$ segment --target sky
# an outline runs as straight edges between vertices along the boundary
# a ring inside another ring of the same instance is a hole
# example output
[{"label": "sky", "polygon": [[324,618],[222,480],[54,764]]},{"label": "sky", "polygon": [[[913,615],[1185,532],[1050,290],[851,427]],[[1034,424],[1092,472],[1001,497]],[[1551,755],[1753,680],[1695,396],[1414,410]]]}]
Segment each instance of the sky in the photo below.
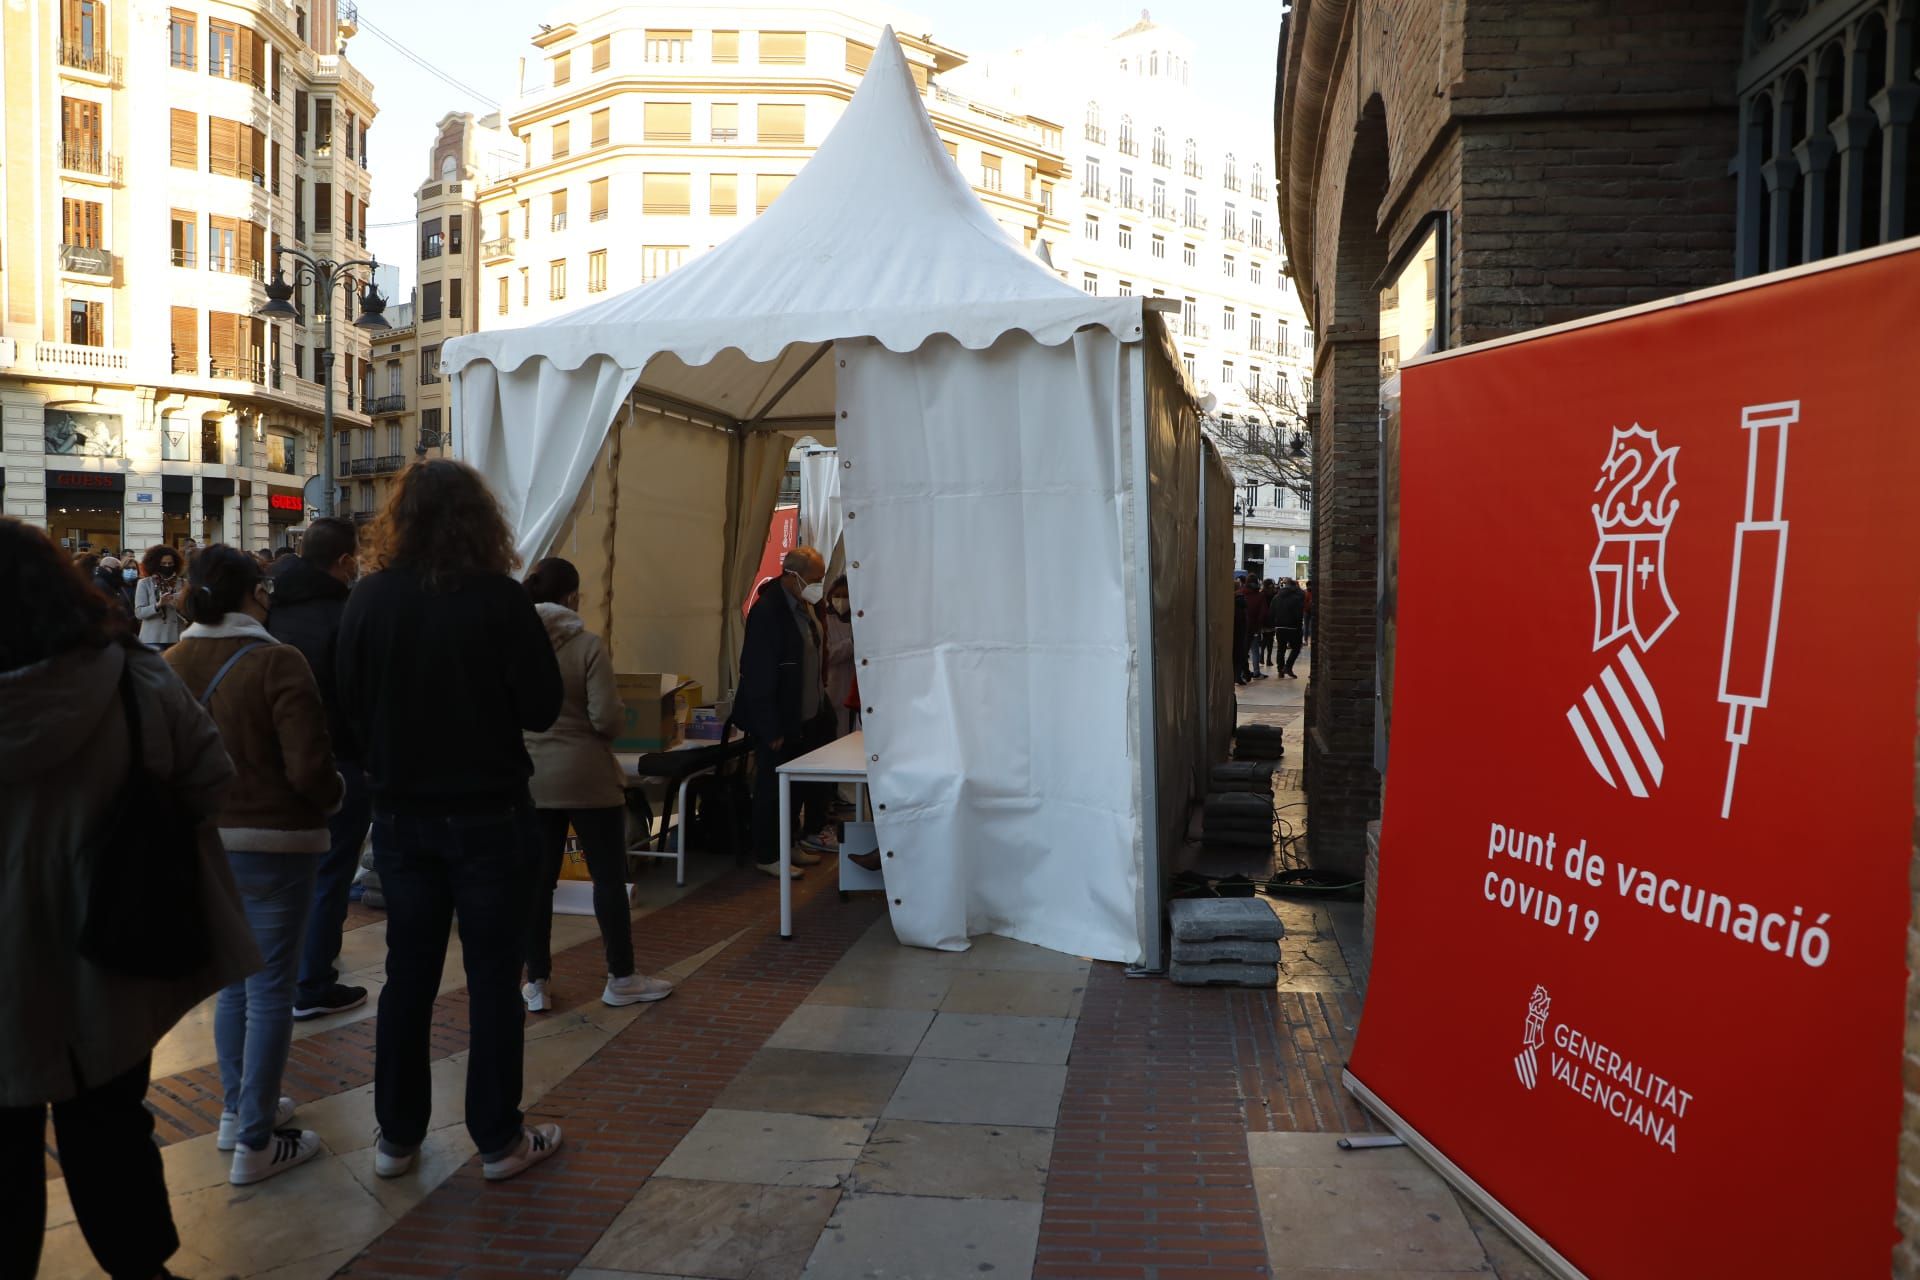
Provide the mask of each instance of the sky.
[{"label": "sky", "polygon": [[[427,175],[435,123],[449,111],[470,110],[480,115],[512,102],[521,57],[536,54],[528,42],[536,24],[564,6],[545,0],[459,0],[429,4],[420,0],[358,0],[361,30],[348,46],[349,59],[372,79],[379,111],[370,134],[373,199],[369,208],[369,246],[380,260],[400,267],[403,302],[413,280],[413,193]],[[1154,20],[1182,31],[1195,42],[1193,84],[1200,97],[1257,120],[1271,114],[1278,32],[1283,0],[1185,0],[1161,4]],[[853,0],[849,7],[870,8],[876,17],[907,16],[939,42],[971,57],[1006,50],[1090,25],[1118,33],[1141,18],[1140,5],[1097,0],[913,0],[901,7],[884,0]],[[466,87],[464,92],[421,67],[421,61]]]}]

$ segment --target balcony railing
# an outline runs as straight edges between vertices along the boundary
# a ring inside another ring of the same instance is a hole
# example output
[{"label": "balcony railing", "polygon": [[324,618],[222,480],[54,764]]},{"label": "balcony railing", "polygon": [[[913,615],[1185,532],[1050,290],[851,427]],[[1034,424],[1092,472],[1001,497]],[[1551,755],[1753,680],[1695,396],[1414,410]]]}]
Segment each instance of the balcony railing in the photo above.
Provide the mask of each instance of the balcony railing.
[{"label": "balcony railing", "polygon": [[43,371],[66,369],[92,372],[99,371],[125,372],[128,365],[128,354],[123,350],[74,344],[36,342],[34,349],[35,364]]},{"label": "balcony railing", "polygon": [[444,237],[440,235],[431,235],[422,240],[419,256],[422,260],[434,259],[441,256],[444,248]]},{"label": "balcony railing", "polygon": [[1186,176],[1198,179],[1204,177],[1204,166],[1196,160],[1189,159],[1184,162],[1183,170]]},{"label": "balcony railing", "polygon": [[376,460],[372,458],[359,458],[351,460],[348,469],[348,474],[356,476],[373,474]]},{"label": "balcony railing", "polygon": [[111,278],[115,273],[115,259],[113,253],[100,248],[62,243],[60,250],[60,265],[62,271],[93,276]]},{"label": "balcony railing", "polygon": [[197,69],[197,60],[195,51],[191,48],[183,49],[170,49],[170,63],[172,67],[191,71]]},{"label": "balcony railing", "polygon": [[1222,235],[1225,240],[1232,243],[1245,244],[1245,238],[1238,226],[1234,224],[1228,224],[1223,228]]},{"label": "balcony railing", "polygon": [[514,239],[510,236],[503,236],[498,238],[482,241],[481,248],[483,260],[489,263],[512,257]]},{"label": "balcony railing", "polygon": [[1111,202],[1111,189],[1094,182],[1083,183],[1082,190],[1083,198],[1105,202]]},{"label": "balcony railing", "polygon": [[103,150],[97,142],[79,141],[67,139],[60,144],[60,162],[62,168],[72,171],[106,177],[116,182],[121,179],[123,168],[121,157]]},{"label": "balcony railing", "polygon": [[1170,158],[1170,152],[1163,148],[1157,148],[1152,152],[1151,163],[1160,167],[1171,167]]},{"label": "balcony railing", "polygon": [[568,222],[568,215],[564,212],[551,214],[550,225],[550,231],[559,232],[566,230]]},{"label": "balcony railing", "polygon": [[1128,135],[1123,134],[1117,147],[1121,153],[1130,156],[1137,156],[1139,151],[1137,140]]},{"label": "balcony railing", "polygon": [[401,470],[407,465],[404,455],[384,455],[373,460],[373,474],[381,474]]},{"label": "balcony railing", "polygon": [[418,380],[420,385],[435,385],[441,382],[441,377],[438,369],[428,370],[423,369],[420,373]]},{"label": "balcony railing", "polygon": [[376,416],[404,412],[407,397],[403,394],[391,394],[383,396],[368,398],[367,409],[370,414]]},{"label": "balcony railing", "polygon": [[238,357],[221,359],[209,358],[208,373],[212,378],[248,381],[257,384],[265,384],[265,358]]},{"label": "balcony railing", "polygon": [[107,53],[98,42],[72,42],[60,37],[56,42],[58,62],[64,67],[104,76],[117,86],[122,80],[123,58]]},{"label": "balcony railing", "polygon": [[1135,193],[1128,192],[1123,189],[1118,202],[1120,207],[1137,212],[1144,212],[1145,202],[1143,198]]},{"label": "balcony railing", "polygon": [[418,445],[421,450],[440,447],[451,444],[450,434],[434,428],[422,428],[418,434]]},{"label": "balcony railing", "polygon": [[1208,223],[1207,216],[1189,210],[1183,217],[1183,225],[1189,229],[1206,230]]},{"label": "balcony railing", "polygon": [[209,257],[208,269],[219,273],[248,276],[257,281],[264,281],[264,265],[262,261],[235,257],[217,257]]},{"label": "balcony railing", "polygon": [[1086,140],[1104,145],[1107,138],[1107,131],[1104,127],[1091,123],[1085,124],[1084,135]]},{"label": "balcony railing", "polygon": [[711,140],[716,143],[731,143],[738,140],[739,130],[735,127],[716,127],[711,129]]}]

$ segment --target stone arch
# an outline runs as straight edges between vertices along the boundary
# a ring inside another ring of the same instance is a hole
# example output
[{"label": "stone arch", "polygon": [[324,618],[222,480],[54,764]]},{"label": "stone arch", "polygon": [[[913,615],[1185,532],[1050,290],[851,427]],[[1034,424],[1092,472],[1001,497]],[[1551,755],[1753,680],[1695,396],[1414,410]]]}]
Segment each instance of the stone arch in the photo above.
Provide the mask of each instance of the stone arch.
[{"label": "stone arch", "polygon": [[1308,710],[1307,748],[1313,865],[1361,876],[1366,865],[1366,824],[1378,815],[1380,778],[1374,766],[1378,567],[1376,545],[1380,496],[1378,283],[1388,263],[1388,240],[1380,218],[1388,186],[1389,156],[1385,104],[1376,94],[1361,108],[1337,189],[1340,209],[1332,277],[1316,289],[1314,323],[1320,337],[1314,369],[1321,408],[1314,426],[1314,495],[1315,665]]}]

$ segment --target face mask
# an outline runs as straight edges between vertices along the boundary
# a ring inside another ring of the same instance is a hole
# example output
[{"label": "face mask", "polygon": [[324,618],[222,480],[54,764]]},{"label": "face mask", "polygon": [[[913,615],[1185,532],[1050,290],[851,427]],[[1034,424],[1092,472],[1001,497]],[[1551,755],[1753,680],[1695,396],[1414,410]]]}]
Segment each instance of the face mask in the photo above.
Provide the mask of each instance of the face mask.
[{"label": "face mask", "polygon": [[133,582],[137,580],[138,574],[137,569],[126,569],[122,571],[123,579],[128,582]]},{"label": "face mask", "polygon": [[811,605],[818,604],[824,597],[824,588],[823,584],[816,582],[806,584],[801,593],[801,599],[806,603]]}]

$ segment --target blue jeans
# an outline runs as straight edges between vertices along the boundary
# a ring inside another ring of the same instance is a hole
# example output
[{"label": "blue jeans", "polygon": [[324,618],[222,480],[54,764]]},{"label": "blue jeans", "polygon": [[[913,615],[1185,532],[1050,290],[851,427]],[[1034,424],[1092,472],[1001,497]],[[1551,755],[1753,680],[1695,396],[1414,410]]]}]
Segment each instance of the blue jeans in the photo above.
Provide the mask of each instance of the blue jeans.
[{"label": "blue jeans", "polygon": [[390,1144],[411,1148],[425,1140],[431,1116],[431,1047],[432,1019],[453,921],[457,914],[467,983],[471,1048],[466,1073],[465,1116],[470,1135],[482,1156],[491,1157],[514,1148],[520,1138],[525,1008],[519,990],[530,898],[534,891],[539,838],[533,808],[505,802],[486,810],[452,815],[374,814],[372,833],[376,867],[387,903],[387,981],[380,998],[376,1034],[375,1109],[382,1136]]},{"label": "blue jeans", "polygon": [[228,851],[228,859],[242,898],[242,906],[265,962],[263,969],[223,989],[217,998],[214,1029],[226,1111],[239,1116],[238,1140],[247,1147],[261,1149],[268,1143],[278,1105],[282,1077],[290,1047],[296,970],[321,854]]},{"label": "blue jeans", "polygon": [[323,996],[339,978],[334,963],[339,954],[351,886],[371,820],[371,798],[364,770],[357,763],[336,760],[335,765],[346,786],[341,808],[329,820],[331,849],[321,862],[312,901],[297,988],[302,1002]]}]

